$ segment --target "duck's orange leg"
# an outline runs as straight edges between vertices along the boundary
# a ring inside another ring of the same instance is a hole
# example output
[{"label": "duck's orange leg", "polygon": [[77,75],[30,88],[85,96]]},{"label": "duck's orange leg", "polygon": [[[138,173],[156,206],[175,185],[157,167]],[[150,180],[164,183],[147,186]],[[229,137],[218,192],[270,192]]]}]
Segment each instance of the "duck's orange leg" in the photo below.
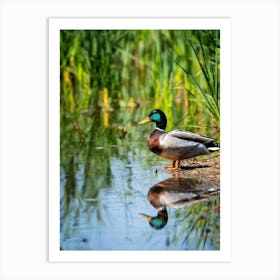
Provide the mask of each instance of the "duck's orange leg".
[{"label": "duck's orange leg", "polygon": [[170,169],[171,170],[176,169],[176,160],[174,160],[173,159],[172,164],[166,166],[165,168]]},{"label": "duck's orange leg", "polygon": [[177,169],[180,169],[180,160],[178,160]]},{"label": "duck's orange leg", "polygon": [[167,166],[167,169],[173,170],[177,170],[180,169],[180,159],[178,162],[176,167],[176,160],[173,160],[171,165]]}]

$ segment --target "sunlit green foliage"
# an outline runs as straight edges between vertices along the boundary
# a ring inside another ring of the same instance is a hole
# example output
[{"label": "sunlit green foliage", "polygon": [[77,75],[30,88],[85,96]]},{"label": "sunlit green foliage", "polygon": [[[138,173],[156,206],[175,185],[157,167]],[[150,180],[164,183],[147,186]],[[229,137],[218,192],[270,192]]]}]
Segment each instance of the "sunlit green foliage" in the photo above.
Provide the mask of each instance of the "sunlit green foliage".
[{"label": "sunlit green foliage", "polygon": [[203,104],[206,108],[213,116],[218,123],[220,119],[220,41],[219,32],[212,30],[207,30],[199,31],[198,30],[191,32],[185,32],[185,42],[186,53],[190,53],[194,56],[191,61],[181,62],[177,63],[189,78],[191,87],[189,88],[188,93],[194,95],[198,93],[202,99]]},{"label": "sunlit green foliage", "polygon": [[[63,30],[61,34],[61,106],[65,112],[79,112],[83,110],[92,110],[103,107],[116,109],[122,106],[147,106],[146,101],[152,102],[152,107],[160,108],[166,111],[169,119],[175,114],[175,110],[184,112],[185,125],[195,126],[219,126],[220,72],[220,60],[219,56],[220,46],[219,31],[211,30],[192,31],[188,30],[82,30]],[[105,89],[108,91],[108,103],[103,105]]]}]

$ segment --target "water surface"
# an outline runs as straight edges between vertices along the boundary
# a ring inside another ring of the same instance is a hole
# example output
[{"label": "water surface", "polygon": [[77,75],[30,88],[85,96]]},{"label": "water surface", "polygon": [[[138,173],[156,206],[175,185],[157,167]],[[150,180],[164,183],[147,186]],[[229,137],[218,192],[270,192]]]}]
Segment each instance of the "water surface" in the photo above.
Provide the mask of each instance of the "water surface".
[{"label": "water surface", "polygon": [[[153,227],[140,214],[156,217],[159,211],[147,199],[148,192],[154,185],[165,182],[172,178],[194,178],[193,173],[188,170],[174,171],[170,172],[164,168],[171,163],[153,154],[147,149],[145,141],[146,137],[154,128],[154,124],[138,127],[137,122],[145,117],[149,112],[151,108],[131,110],[128,107],[110,112],[97,110],[92,112],[83,112],[77,116],[62,114],[61,119],[61,211],[60,215],[61,245],[61,250],[219,250],[219,196],[215,196],[193,203],[166,205],[168,220],[157,229]],[[208,189],[208,179],[204,178],[201,188]],[[177,121],[184,117],[184,111],[179,115],[175,116]],[[209,180],[209,190],[214,186]],[[168,121],[170,126],[176,125],[172,121]],[[201,177],[198,172],[195,177]]]}]

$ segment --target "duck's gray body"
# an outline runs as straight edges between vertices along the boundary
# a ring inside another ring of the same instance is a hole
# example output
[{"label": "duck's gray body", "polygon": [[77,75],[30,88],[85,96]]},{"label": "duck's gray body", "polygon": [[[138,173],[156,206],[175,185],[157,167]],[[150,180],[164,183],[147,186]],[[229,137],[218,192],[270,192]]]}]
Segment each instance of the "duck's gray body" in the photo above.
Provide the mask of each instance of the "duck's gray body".
[{"label": "duck's gray body", "polygon": [[181,160],[191,158],[196,156],[209,154],[214,151],[219,150],[219,146],[215,143],[214,139],[203,136],[189,132],[181,130],[173,130],[167,133],[162,129],[156,128],[149,136],[147,139],[147,144],[150,150],[156,154],[162,157],[173,160]]}]

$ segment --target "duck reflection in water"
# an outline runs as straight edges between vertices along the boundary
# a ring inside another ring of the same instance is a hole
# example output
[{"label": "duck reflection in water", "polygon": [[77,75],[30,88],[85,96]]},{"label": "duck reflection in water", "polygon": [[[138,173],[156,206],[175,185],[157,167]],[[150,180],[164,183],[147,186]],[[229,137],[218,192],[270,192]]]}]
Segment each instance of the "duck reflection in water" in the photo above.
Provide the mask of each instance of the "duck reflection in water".
[{"label": "duck reflection in water", "polygon": [[161,229],[167,225],[168,219],[168,213],[166,207],[167,206],[178,209],[184,207],[189,206],[197,202],[210,199],[212,197],[218,197],[220,189],[211,182],[207,182],[201,179],[197,178],[187,178],[173,177],[156,184],[149,189],[148,193],[147,198],[151,205],[158,210],[157,216],[154,217],[141,213],[140,216],[148,221],[150,225],[155,229]]},{"label": "duck reflection in water", "polygon": [[149,216],[145,214],[141,213],[140,216],[148,221],[150,226],[154,228],[155,229],[161,229],[166,226],[166,225],[168,221],[168,214],[165,206],[164,208],[158,211],[157,216],[153,217]]}]

